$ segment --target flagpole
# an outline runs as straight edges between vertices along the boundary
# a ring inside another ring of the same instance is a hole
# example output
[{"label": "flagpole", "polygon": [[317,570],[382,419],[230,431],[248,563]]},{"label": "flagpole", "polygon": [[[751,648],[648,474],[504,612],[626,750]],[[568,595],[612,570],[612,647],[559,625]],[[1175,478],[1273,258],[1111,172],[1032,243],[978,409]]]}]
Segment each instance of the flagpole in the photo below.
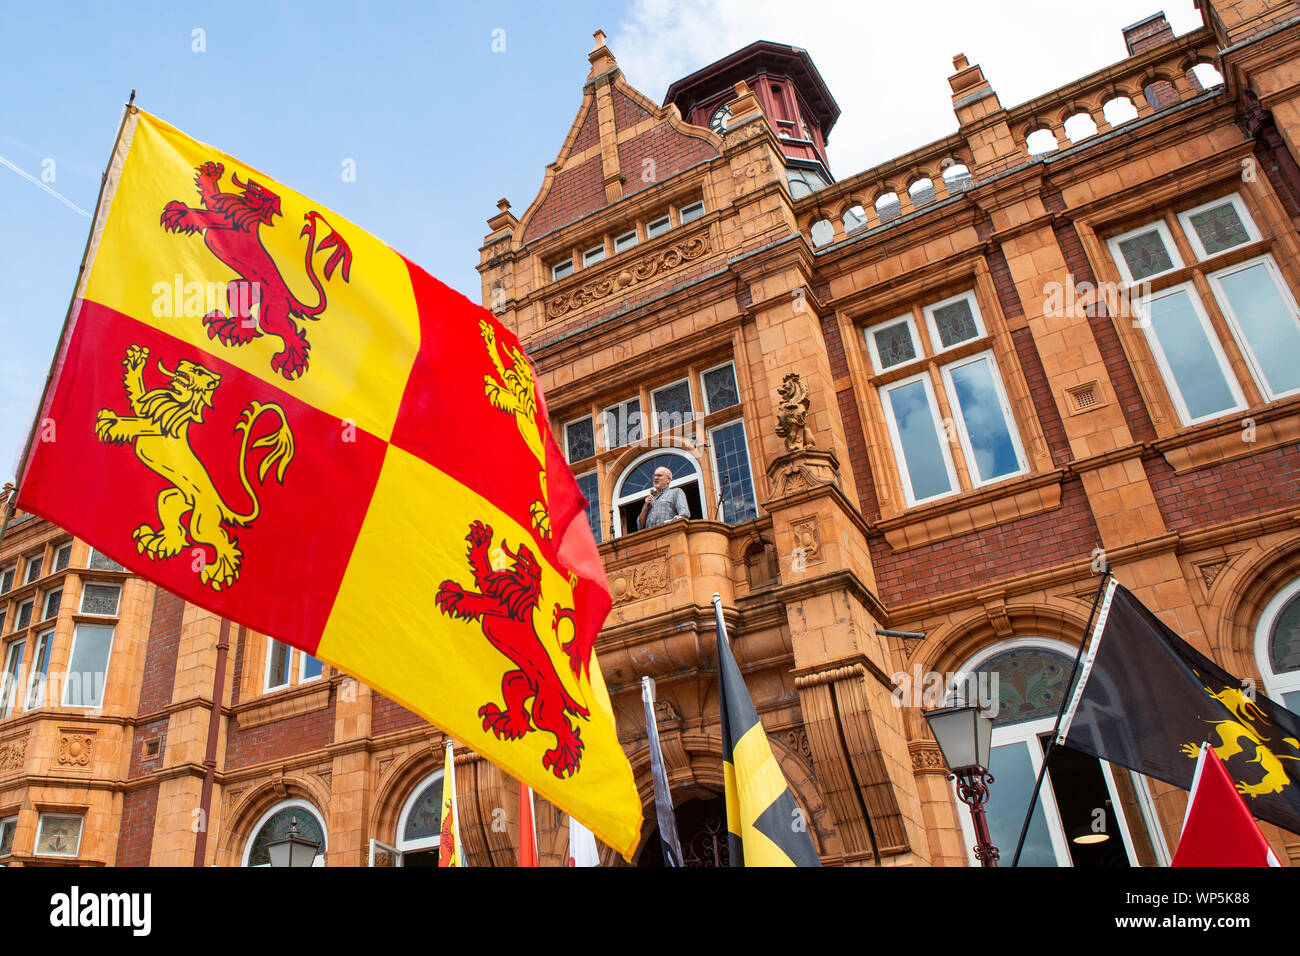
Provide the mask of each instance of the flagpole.
[{"label": "flagpole", "polygon": [[1063,695],[1051,736],[1039,770],[1029,805],[1024,818],[1011,864],[1013,868],[1017,866],[1033,813],[1036,807],[1038,797],[1047,769],[1050,758],[1056,746],[1056,739],[1065,710],[1070,701],[1070,693],[1083,656],[1088,646],[1094,619],[1111,575],[1111,571],[1108,564],[1102,577],[1072,668],[1070,676],[1065,685],[1067,693]]},{"label": "flagpole", "polygon": [[86,272],[87,258],[101,218],[103,197],[125,128],[129,117],[139,111],[133,104],[136,92],[132,89],[122,117],[110,156],[110,160],[102,175],[91,225],[89,229],[73,291],[67,308],[56,349],[52,357],[42,391],[14,480],[14,488],[6,502],[3,514],[0,518],[0,547],[16,508],[16,501],[21,490],[20,485],[29,460],[30,453],[57,365],[64,351],[71,318]]}]

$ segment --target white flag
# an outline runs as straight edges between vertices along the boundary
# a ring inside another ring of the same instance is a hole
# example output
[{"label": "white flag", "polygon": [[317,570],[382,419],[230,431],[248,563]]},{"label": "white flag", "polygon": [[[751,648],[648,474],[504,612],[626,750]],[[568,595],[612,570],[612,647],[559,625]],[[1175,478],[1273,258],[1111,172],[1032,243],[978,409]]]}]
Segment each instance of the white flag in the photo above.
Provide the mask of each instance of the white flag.
[{"label": "white flag", "polygon": [[601,866],[595,838],[592,832],[576,820],[570,817],[569,822],[569,856],[568,865],[572,867],[582,867]]}]

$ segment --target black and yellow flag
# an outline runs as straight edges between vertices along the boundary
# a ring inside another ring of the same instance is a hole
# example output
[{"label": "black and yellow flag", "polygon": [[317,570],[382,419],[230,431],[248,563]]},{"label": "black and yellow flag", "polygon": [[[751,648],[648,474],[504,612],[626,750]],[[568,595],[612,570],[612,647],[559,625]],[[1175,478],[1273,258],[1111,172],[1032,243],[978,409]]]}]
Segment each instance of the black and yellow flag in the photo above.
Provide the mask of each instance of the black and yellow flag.
[{"label": "black and yellow flag", "polygon": [[726,810],[731,866],[821,866],[807,830],[806,818],[797,805],[774,756],[729,645],[722,616],[719,594],[713,597],[717,619],[719,687],[719,707],[721,712]]}]

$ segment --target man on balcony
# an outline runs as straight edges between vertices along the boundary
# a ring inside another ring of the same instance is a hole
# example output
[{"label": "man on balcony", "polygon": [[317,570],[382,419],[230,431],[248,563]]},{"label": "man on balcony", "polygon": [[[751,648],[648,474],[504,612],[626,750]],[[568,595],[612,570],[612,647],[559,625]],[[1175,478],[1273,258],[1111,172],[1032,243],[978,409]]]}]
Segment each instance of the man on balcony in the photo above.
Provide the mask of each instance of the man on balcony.
[{"label": "man on balcony", "polygon": [[680,488],[668,488],[673,476],[670,470],[663,465],[655,470],[653,477],[653,490],[646,498],[638,520],[638,528],[642,529],[655,527],[677,518],[689,518],[689,508],[685,495]]}]

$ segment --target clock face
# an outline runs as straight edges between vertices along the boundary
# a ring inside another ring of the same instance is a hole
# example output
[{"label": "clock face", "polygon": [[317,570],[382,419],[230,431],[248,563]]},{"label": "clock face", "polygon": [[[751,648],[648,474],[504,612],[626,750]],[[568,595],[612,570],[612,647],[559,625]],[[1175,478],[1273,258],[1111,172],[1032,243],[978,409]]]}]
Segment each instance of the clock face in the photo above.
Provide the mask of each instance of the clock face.
[{"label": "clock face", "polygon": [[716,133],[721,134],[725,131],[728,121],[731,117],[732,113],[728,105],[724,104],[717,109],[713,114],[709,122],[710,128]]}]

